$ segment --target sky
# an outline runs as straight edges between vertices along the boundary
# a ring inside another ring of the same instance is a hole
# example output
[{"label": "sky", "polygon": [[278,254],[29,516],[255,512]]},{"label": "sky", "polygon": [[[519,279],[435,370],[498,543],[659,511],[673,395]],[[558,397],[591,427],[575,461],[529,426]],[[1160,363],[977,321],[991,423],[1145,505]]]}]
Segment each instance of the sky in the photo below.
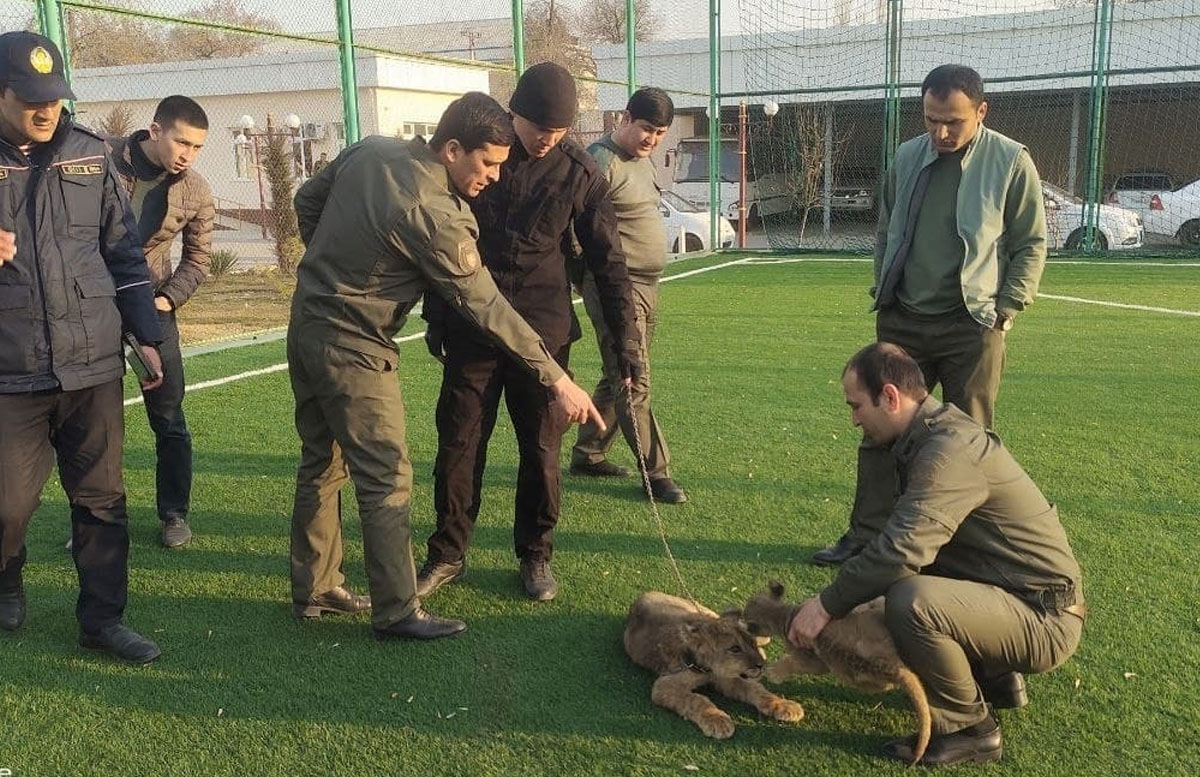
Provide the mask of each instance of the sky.
[{"label": "sky", "polygon": [[[837,21],[837,8],[853,23],[874,20],[879,0],[722,0],[722,34],[729,35],[752,31],[755,26],[768,24],[774,29],[829,26]],[[512,0],[467,0],[419,2],[412,0],[353,0],[354,27],[372,27],[445,21],[456,23],[466,20],[510,16]],[[1054,6],[1053,0],[905,0],[906,18],[939,17],[1034,10]],[[247,0],[249,6],[261,11],[273,9],[272,14],[291,31],[328,31],[334,29],[333,0]],[[708,0],[651,0],[651,6],[661,20],[661,38],[706,37],[708,32]],[[189,0],[160,0],[155,5],[160,9],[169,4],[185,8],[192,4]],[[565,0],[567,5],[577,8],[588,0]]]}]

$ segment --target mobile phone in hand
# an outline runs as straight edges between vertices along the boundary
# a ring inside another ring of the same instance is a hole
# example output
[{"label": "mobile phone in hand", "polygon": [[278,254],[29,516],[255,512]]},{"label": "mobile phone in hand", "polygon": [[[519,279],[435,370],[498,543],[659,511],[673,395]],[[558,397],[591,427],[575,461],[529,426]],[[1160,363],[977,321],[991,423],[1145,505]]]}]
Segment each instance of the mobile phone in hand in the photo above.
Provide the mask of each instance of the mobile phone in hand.
[{"label": "mobile phone in hand", "polygon": [[157,376],[145,359],[138,342],[131,333],[126,333],[122,336],[125,347],[125,357],[129,366],[138,378],[142,382],[154,380]]}]

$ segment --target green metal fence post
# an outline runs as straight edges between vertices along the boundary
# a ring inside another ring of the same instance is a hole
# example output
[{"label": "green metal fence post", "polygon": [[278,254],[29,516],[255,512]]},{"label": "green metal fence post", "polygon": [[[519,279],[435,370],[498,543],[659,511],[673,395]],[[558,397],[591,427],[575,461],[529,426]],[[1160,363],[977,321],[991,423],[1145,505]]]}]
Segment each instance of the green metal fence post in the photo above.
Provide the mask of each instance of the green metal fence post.
[{"label": "green metal fence post", "polygon": [[885,34],[885,110],[881,156],[881,168],[884,173],[890,170],[900,139],[900,105],[901,51],[903,8],[902,0],[887,0],[887,14]]},{"label": "green metal fence post", "polygon": [[[67,38],[64,11],[59,0],[38,0],[37,9],[37,18],[41,34],[53,41],[62,54],[64,62],[64,75],[69,84],[71,80],[71,74],[70,55]],[[73,111],[73,104],[69,101],[68,108]]]},{"label": "green metal fence post", "polygon": [[1108,85],[1108,71],[1111,58],[1112,0],[1098,0],[1096,7],[1092,57],[1091,96],[1091,108],[1089,120],[1088,175],[1085,195],[1084,246],[1085,253],[1094,253],[1098,245],[1098,228],[1099,206],[1103,198],[1103,163],[1106,121],[1106,108]]},{"label": "green metal fence post", "polygon": [[627,92],[630,97],[637,89],[636,60],[636,29],[635,0],[626,0],[626,21],[627,75]]},{"label": "green metal fence post", "polygon": [[518,79],[525,69],[525,45],[523,23],[523,0],[512,0],[512,16],[513,38],[514,68]]},{"label": "green metal fence post", "polygon": [[708,114],[709,144],[710,210],[710,250],[717,250],[719,246],[719,223],[721,212],[720,181],[720,155],[721,151],[720,122],[720,0],[709,0],[709,11],[710,15],[709,36],[710,89]]},{"label": "green metal fence post", "polygon": [[346,145],[357,142],[361,137],[357,91],[357,82],[351,11],[351,0],[337,0],[337,17],[340,57],[340,69]]}]

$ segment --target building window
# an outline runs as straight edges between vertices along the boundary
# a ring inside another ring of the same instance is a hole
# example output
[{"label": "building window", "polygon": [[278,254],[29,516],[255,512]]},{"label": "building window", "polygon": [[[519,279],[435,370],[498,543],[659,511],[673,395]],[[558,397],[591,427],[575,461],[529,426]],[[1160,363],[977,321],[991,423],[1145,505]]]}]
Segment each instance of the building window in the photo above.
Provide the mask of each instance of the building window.
[{"label": "building window", "polygon": [[403,122],[398,133],[401,138],[410,139],[419,135],[427,139],[431,138],[436,130],[437,124],[425,122]]}]

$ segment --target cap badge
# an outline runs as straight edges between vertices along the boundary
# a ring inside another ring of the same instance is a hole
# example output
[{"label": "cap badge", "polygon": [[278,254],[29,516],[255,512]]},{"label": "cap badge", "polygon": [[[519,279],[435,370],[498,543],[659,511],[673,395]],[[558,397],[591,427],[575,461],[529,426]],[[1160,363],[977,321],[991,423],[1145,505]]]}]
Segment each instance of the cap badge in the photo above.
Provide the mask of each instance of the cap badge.
[{"label": "cap badge", "polygon": [[38,46],[30,52],[30,62],[32,66],[38,73],[45,74],[51,73],[54,64],[52,56],[44,47]]}]

